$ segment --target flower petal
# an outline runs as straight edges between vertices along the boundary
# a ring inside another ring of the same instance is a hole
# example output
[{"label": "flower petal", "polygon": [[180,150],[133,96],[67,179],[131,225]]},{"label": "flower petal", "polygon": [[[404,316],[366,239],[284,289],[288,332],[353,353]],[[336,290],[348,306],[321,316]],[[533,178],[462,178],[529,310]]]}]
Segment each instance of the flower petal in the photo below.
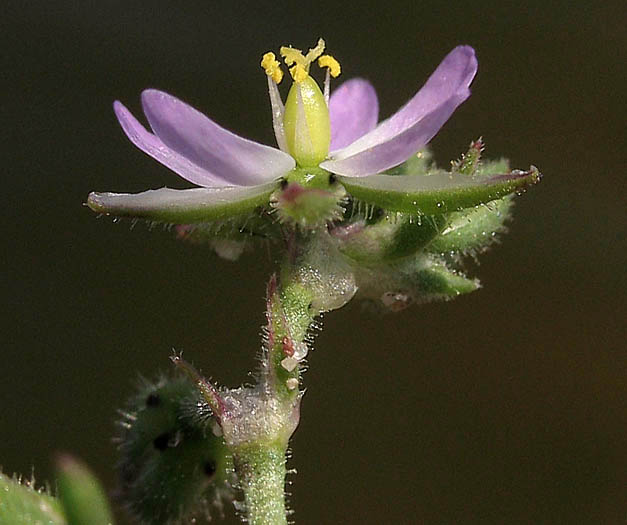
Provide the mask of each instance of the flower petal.
[{"label": "flower petal", "polygon": [[378,173],[399,164],[424,146],[432,138],[460,104],[470,95],[469,86],[476,74],[477,62],[473,48],[467,46],[458,46],[448,54],[417,94],[402,108],[395,114],[349,146],[333,153],[331,159],[320,164],[323,169],[347,176],[364,176]]},{"label": "flower petal", "polygon": [[331,142],[330,151],[334,151],[344,148],[375,128],[378,120],[379,106],[375,89],[367,80],[356,78],[343,83],[333,91],[329,101],[329,108],[331,124]]},{"label": "flower petal", "polygon": [[295,167],[295,162],[289,155],[279,150],[238,136],[219,126],[200,112],[167,93],[149,89],[142,92],[142,102],[145,114],[154,132],[167,146],[215,176],[233,185],[254,185],[280,178]]},{"label": "flower petal", "polygon": [[141,150],[185,179],[201,186],[211,186],[215,187],[229,185],[226,181],[215,176],[193,163],[188,159],[167,147],[159,138],[145,129],[122,103],[114,101],[114,111],[123,130],[131,142]]}]

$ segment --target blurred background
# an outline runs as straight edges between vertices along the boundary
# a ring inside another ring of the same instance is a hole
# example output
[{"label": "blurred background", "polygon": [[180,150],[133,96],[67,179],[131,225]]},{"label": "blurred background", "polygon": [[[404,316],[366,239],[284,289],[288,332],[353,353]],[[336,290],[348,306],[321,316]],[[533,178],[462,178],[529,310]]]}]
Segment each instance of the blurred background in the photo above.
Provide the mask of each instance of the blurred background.
[{"label": "blurred background", "polygon": [[[624,4],[617,0],[596,4],[531,0],[527,2],[308,2],[128,1],[39,2],[7,0],[1,17],[2,73],[3,246],[1,299],[3,344],[0,368],[0,463],[5,473],[34,473],[39,482],[54,479],[50,455],[61,449],[86,459],[110,490],[114,487],[115,446],[111,443],[117,409],[133,391],[139,373],[149,378],[168,368],[171,349],[181,350],[207,374],[232,387],[246,380],[258,350],[265,284],[274,264],[266,253],[247,254],[237,264],[221,260],[204,247],[179,243],[169,231],[97,217],[83,206],[89,190],[136,191],[164,186],[187,187],[186,183],[132,146],[119,128],[110,105],[118,98],[140,116],[140,90],[152,86],[176,95],[243,136],[274,145],[261,55],[286,43],[306,49],[322,36],[343,67],[343,79],[362,75],[377,87],[383,119],[411,97],[450,49],[463,43],[475,46],[480,64],[472,95],[431,143],[442,166],[464,151],[471,139],[484,136],[487,157],[509,156],[513,167],[539,166],[546,178],[516,202],[515,220],[503,242],[467,269],[482,280],[484,289],[453,302],[414,307],[392,316],[369,315],[358,302],[326,315],[306,376],[301,425],[293,440],[291,503],[296,523],[624,523],[627,515],[625,272],[625,161],[625,53]],[[230,511],[224,523],[239,522]]]}]

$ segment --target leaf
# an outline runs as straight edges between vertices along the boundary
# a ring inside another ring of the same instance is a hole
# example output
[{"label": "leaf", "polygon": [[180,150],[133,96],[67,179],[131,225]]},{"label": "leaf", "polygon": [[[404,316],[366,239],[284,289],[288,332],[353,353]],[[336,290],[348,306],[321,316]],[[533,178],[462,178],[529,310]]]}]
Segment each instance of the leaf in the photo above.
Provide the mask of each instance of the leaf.
[{"label": "leaf", "polygon": [[138,218],[167,223],[186,224],[222,220],[252,212],[255,208],[268,205],[271,193],[278,187],[278,182],[274,181],[268,184],[249,187],[235,187],[197,188],[182,190],[163,188],[135,194],[103,193],[91,192],[86,205],[94,212],[121,217]]},{"label": "leaf", "polygon": [[22,483],[15,479],[10,478],[0,473],[0,525],[31,525],[37,523],[48,525],[66,525],[67,521],[64,516],[60,502],[55,498],[44,492],[33,488],[32,483]]},{"label": "leaf", "polygon": [[85,465],[72,457],[67,455],[62,455],[57,458],[59,497],[65,511],[69,525],[80,525],[84,524],[97,525],[111,525],[113,520],[110,508],[104,491],[99,482]]},{"label": "leaf", "polygon": [[411,175],[403,176],[375,175],[364,177],[337,177],[353,198],[378,206],[388,211],[394,211],[424,215],[433,215],[456,211],[476,206],[505,196],[512,193],[525,191],[527,187],[540,181],[541,176],[537,168],[531,167],[529,171],[513,171],[507,174],[493,175],[487,178],[470,177],[459,173],[438,173],[426,176]]}]

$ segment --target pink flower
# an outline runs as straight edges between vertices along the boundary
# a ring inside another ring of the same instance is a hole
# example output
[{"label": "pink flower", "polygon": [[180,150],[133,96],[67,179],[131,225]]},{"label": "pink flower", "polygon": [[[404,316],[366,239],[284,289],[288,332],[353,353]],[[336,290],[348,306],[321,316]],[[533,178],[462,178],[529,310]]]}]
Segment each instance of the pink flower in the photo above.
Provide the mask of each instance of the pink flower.
[{"label": "pink flower", "polygon": [[[332,93],[328,101],[331,136],[328,157],[318,164],[324,170],[344,177],[361,177],[380,173],[401,163],[426,145],[457,108],[470,94],[469,87],[476,73],[477,63],[474,51],[470,46],[458,46],[450,52],[414,97],[392,116],[378,124],[378,102],[375,90],[369,82],[358,78],[347,81]],[[262,185],[282,178],[297,166],[297,162],[287,149],[280,119],[283,114],[283,106],[274,80],[268,76],[277,141],[282,148],[278,149],[243,138],[223,128],[195,109],[169,94],[151,88],[142,93],[142,106],[152,132],[146,129],[120,101],[114,103],[115,114],[128,138],[140,149],[185,179],[199,186],[213,188]]]}]

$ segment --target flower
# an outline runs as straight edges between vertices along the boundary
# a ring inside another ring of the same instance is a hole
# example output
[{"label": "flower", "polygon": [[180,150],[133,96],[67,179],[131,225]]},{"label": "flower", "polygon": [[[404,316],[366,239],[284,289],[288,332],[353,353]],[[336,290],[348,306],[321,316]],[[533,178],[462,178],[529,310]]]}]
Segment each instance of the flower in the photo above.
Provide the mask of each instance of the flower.
[{"label": "flower", "polygon": [[[457,169],[428,173],[402,170],[406,176],[400,177],[385,172],[405,162],[426,145],[456,109],[470,94],[469,87],[476,73],[477,63],[474,51],[470,46],[458,46],[447,55],[424,85],[398,112],[378,124],[378,102],[375,90],[368,81],[358,78],[347,81],[330,94],[330,78],[340,75],[341,67],[335,58],[323,54],[325,45],[322,39],[305,54],[295,48],[283,47],[279,50],[293,80],[284,106],[277,84],[284,78],[281,65],[272,52],[264,54],[261,64],[267,75],[274,130],[278,148],[263,145],[233,134],[175,97],[154,89],[142,92],[142,105],[152,131],[148,131],[118,100],[113,108],[126,135],[140,149],[187,180],[201,187],[182,190],[164,188],[135,194],[91,192],[86,203],[94,212],[178,224],[223,222],[233,218],[245,223],[254,210],[278,211],[278,219],[314,229],[344,217],[347,191],[355,204],[378,207],[389,213],[406,213],[414,216],[437,215],[476,206],[524,189],[540,179],[539,171],[533,167],[527,172],[516,171],[485,177]],[[323,92],[308,73],[314,61],[326,70]]]},{"label": "flower", "polygon": [[[243,138],[223,128],[195,109],[169,94],[153,89],[144,90],[141,97],[143,110],[152,130],[148,131],[120,101],[114,102],[114,111],[124,131],[134,145],[188,181],[206,188],[261,185],[284,178],[305,186],[312,177],[289,177],[301,168],[311,170],[317,166],[326,172],[346,177],[361,177],[380,173],[401,163],[427,144],[456,109],[470,94],[469,88],[478,67],[474,51],[470,46],[458,46],[447,55],[422,88],[394,115],[378,124],[378,102],[375,90],[367,80],[356,78],[345,82],[329,96],[329,76],[339,75],[339,64],[329,55],[321,56],[325,44],[322,40],[305,55],[293,48],[280,48],[294,80],[286,105],[282,103],[277,85],[283,75],[272,53],[265,54],[262,63],[267,75],[278,149]],[[324,96],[309,74],[309,66],[316,58],[321,66],[327,68]]]}]

